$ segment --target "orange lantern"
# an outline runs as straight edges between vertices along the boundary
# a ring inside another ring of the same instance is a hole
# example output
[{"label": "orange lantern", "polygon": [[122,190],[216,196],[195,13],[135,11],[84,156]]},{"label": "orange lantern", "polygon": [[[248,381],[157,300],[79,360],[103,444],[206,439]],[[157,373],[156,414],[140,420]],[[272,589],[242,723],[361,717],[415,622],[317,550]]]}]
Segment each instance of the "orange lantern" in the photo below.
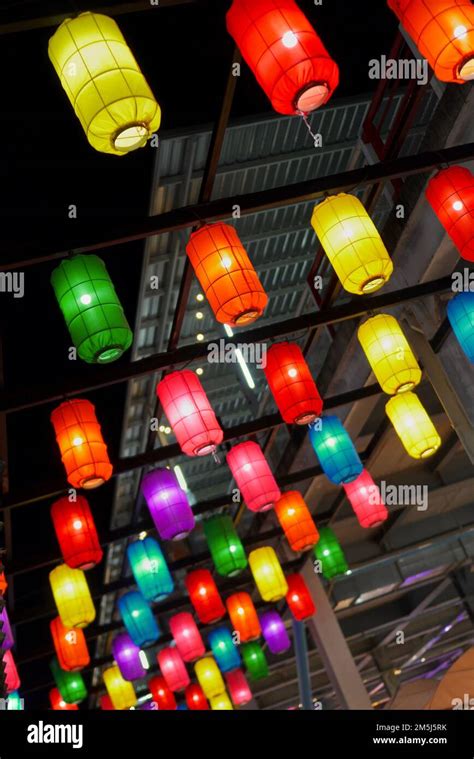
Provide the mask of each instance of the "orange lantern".
[{"label": "orange lantern", "polygon": [[257,612],[250,595],[245,592],[239,592],[228,597],[226,601],[227,610],[234,629],[239,635],[242,643],[257,639],[261,635],[261,630]]},{"label": "orange lantern", "polygon": [[7,582],[5,578],[5,574],[2,570],[0,573],[0,595],[2,595],[3,596],[8,586]]},{"label": "orange lantern", "polygon": [[87,500],[79,494],[75,501],[70,501],[68,496],[60,498],[52,505],[51,512],[52,521],[65,563],[72,568],[86,570],[92,568],[101,561],[103,554],[99,541],[93,517]]},{"label": "orange lantern", "polygon": [[290,491],[283,494],[281,498],[275,503],[275,513],[291,548],[295,551],[303,551],[311,548],[319,541],[319,534],[310,512],[301,494],[297,491]]},{"label": "orange lantern", "polygon": [[78,671],[87,666],[90,662],[90,658],[84,633],[82,629],[66,627],[58,616],[50,622],[50,627],[51,633],[59,664],[61,668],[66,671]]}]

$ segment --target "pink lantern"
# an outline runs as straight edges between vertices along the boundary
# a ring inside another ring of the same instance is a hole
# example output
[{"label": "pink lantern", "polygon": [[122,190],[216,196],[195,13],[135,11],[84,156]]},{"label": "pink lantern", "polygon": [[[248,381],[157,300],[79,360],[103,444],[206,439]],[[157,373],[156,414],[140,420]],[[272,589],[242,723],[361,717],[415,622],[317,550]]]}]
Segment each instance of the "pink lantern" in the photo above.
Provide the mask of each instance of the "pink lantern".
[{"label": "pink lantern", "polygon": [[3,655],[3,661],[5,669],[5,684],[7,695],[19,689],[20,685],[20,680],[13,656],[10,650],[6,650]]},{"label": "pink lantern", "polygon": [[198,628],[192,614],[188,612],[182,612],[170,618],[169,623],[170,630],[176,645],[177,650],[185,662],[192,662],[205,655],[205,646]]},{"label": "pink lantern", "polygon": [[354,511],[361,526],[365,528],[369,528],[378,526],[384,522],[388,516],[388,511],[384,504],[378,487],[374,482],[368,471],[364,469],[360,475],[353,481],[343,485],[347,497]]},{"label": "pink lantern", "polygon": [[240,669],[236,669],[231,672],[225,674],[225,678],[229,694],[234,705],[235,706],[242,706],[249,703],[252,700],[253,696],[244,673]]},{"label": "pink lantern", "polygon": [[274,504],[280,497],[281,493],[269,466],[259,445],[251,440],[234,446],[227,455],[227,462],[229,467],[246,504],[251,511],[262,512],[272,508]]},{"label": "pink lantern", "polygon": [[177,648],[169,647],[161,650],[157,655],[157,660],[163,677],[168,687],[173,691],[179,691],[184,689],[190,683],[190,679],[186,669],[185,665]]}]

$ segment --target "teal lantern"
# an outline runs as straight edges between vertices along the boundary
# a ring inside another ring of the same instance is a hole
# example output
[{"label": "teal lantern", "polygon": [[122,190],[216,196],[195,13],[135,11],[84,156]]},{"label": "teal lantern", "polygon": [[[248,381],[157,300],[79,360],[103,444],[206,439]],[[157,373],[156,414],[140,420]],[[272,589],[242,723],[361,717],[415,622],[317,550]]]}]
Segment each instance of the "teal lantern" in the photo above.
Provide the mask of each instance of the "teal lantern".
[{"label": "teal lantern", "polygon": [[156,602],[162,600],[172,593],[174,588],[174,582],[161,548],[156,540],[150,536],[142,540],[138,540],[130,544],[127,549],[127,554],[134,578],[141,593],[148,602]]},{"label": "teal lantern", "polygon": [[7,694],[6,710],[24,710],[24,705],[23,700],[17,690]]},{"label": "teal lantern", "polygon": [[315,422],[309,429],[310,440],[325,475],[334,483],[338,485],[348,483],[356,479],[363,472],[363,465],[350,437],[339,418],[335,416],[325,416]]},{"label": "teal lantern", "polygon": [[152,611],[148,603],[139,591],[130,591],[123,595],[118,602],[118,608],[123,622],[130,637],[135,645],[141,648],[156,642],[160,636],[160,631]]},{"label": "teal lantern", "polygon": [[252,641],[253,642],[243,643],[240,648],[243,660],[250,679],[254,681],[267,677],[269,673],[267,660],[264,652],[260,645],[256,642]]},{"label": "teal lantern", "polygon": [[321,562],[322,572],[323,576],[328,580],[339,575],[345,574],[349,569],[344,553],[338,540],[332,529],[328,527],[323,527],[319,529],[320,534],[320,538],[314,549],[314,554],[316,559]]},{"label": "teal lantern", "polygon": [[209,550],[217,572],[222,576],[230,577],[236,575],[246,568],[247,564],[247,559],[244,548],[236,531],[231,517],[227,515],[217,515],[204,522],[204,530]]},{"label": "teal lantern", "polygon": [[88,694],[84,681],[80,672],[71,672],[62,670],[56,657],[55,656],[50,663],[50,667],[54,680],[62,698],[68,704],[77,704],[84,700]]},{"label": "teal lantern", "polygon": [[232,634],[227,627],[221,626],[211,631],[208,636],[208,641],[215,659],[220,670],[224,673],[229,672],[241,666],[241,658],[237,647],[234,642]]},{"label": "teal lantern", "polygon": [[466,291],[459,294],[449,301],[447,308],[447,313],[450,324],[462,350],[470,362],[474,364],[474,292]]}]

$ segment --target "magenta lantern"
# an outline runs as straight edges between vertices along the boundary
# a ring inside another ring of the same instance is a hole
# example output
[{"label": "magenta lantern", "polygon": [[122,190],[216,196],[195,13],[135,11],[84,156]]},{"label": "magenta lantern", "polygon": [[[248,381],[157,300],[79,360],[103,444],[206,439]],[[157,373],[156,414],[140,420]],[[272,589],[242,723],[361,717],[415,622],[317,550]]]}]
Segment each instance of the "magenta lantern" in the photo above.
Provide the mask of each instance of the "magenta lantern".
[{"label": "magenta lantern", "polygon": [[164,540],[179,540],[185,538],[195,526],[195,520],[185,492],[179,485],[178,481],[173,471],[166,468],[158,468],[144,476],[142,482],[142,491],[146,501],[152,518],[160,537]]},{"label": "magenta lantern", "polygon": [[205,646],[198,628],[192,614],[188,612],[182,612],[170,618],[169,623],[170,631],[176,644],[177,649],[182,658],[186,662],[192,662],[205,655]]},{"label": "magenta lantern", "polygon": [[184,689],[190,683],[190,679],[184,663],[178,650],[176,647],[169,647],[161,650],[157,655],[157,660],[163,677],[171,691],[179,691]]},{"label": "magenta lantern", "polygon": [[234,446],[227,455],[227,462],[233,476],[247,506],[251,511],[258,512],[265,511],[273,507],[274,503],[280,498],[281,493],[260,446],[256,442],[248,441]]}]

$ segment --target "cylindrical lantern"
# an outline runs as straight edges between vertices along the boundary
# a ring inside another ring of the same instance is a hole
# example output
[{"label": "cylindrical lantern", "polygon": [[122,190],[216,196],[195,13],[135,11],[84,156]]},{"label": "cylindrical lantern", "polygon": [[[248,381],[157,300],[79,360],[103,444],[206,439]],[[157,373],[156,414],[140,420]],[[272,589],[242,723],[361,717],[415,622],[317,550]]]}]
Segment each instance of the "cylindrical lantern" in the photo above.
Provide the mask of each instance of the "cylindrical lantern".
[{"label": "cylindrical lantern", "polygon": [[229,694],[234,705],[235,706],[242,706],[247,704],[252,701],[253,696],[244,673],[239,668],[226,674],[225,679]]},{"label": "cylindrical lantern", "polygon": [[275,602],[285,597],[288,590],[288,586],[279,561],[275,551],[272,547],[268,546],[253,550],[249,556],[249,562],[251,571],[258,590],[263,600],[269,602]]},{"label": "cylindrical lantern", "polygon": [[168,686],[164,678],[163,677],[155,676],[148,683],[148,687],[158,710],[176,710],[177,707],[175,697],[172,691]]},{"label": "cylindrical lantern", "polygon": [[6,710],[20,710],[20,711],[24,710],[24,703],[18,691],[14,691],[8,694],[6,704]]},{"label": "cylindrical lantern", "polygon": [[228,613],[234,629],[240,637],[240,642],[247,642],[255,639],[259,637],[261,633],[260,625],[257,613],[251,597],[247,592],[240,592],[234,594],[227,598],[226,603]]},{"label": "cylindrical lantern", "polygon": [[227,28],[257,80],[277,112],[288,115],[301,112],[308,113],[324,105],[332,95],[339,82],[339,72],[337,64],[331,59],[321,40],[294,0],[235,0],[227,14]]},{"label": "cylindrical lantern", "polygon": [[186,247],[186,251],[199,283],[218,322],[235,326],[242,326],[253,322],[261,316],[268,302],[268,298],[244,247],[240,241],[235,228],[222,222],[212,224],[205,224],[192,233]]},{"label": "cylindrical lantern", "polygon": [[209,706],[208,702],[200,685],[194,683],[187,686],[185,690],[185,697],[187,705],[190,710],[209,710]]},{"label": "cylindrical lantern", "polygon": [[174,582],[161,548],[156,540],[150,536],[144,539],[135,541],[127,546],[127,554],[134,578],[141,593],[147,601],[154,602],[162,600],[172,593],[174,588]]},{"label": "cylindrical lantern", "polygon": [[186,703],[182,702],[177,706],[177,710],[181,710],[182,711],[184,710],[188,710],[188,707]]},{"label": "cylindrical lantern", "polygon": [[52,273],[51,281],[57,300],[73,342],[81,359],[88,363],[109,363],[119,358],[132,344],[133,335],[104,263],[100,258],[94,255],[76,255],[71,258],[65,259]]},{"label": "cylindrical lantern", "polygon": [[63,711],[70,710],[78,710],[79,708],[77,704],[68,704],[62,697],[60,693],[58,688],[52,688],[49,693],[49,699],[52,710],[59,710]]},{"label": "cylindrical lantern", "polygon": [[225,684],[219,669],[215,660],[212,656],[206,656],[195,663],[195,671],[198,682],[205,696],[208,700],[219,695],[225,691]]},{"label": "cylindrical lantern", "polygon": [[3,654],[3,660],[5,684],[6,693],[8,694],[18,690],[21,684],[12,652],[10,650],[6,650],[2,652]]},{"label": "cylindrical lantern", "polygon": [[204,531],[207,543],[217,572],[222,576],[232,577],[240,573],[247,565],[247,560],[244,547],[241,542],[233,523],[232,518],[228,515],[217,515],[207,519],[204,523]]},{"label": "cylindrical lantern", "polygon": [[63,563],[50,572],[49,578],[56,606],[63,625],[68,628],[83,628],[95,620],[96,612],[84,571],[77,569],[72,569]]},{"label": "cylindrical lantern", "polygon": [[[429,181],[426,191],[426,196],[438,219],[458,250],[461,257],[466,260],[474,262],[474,177],[467,167],[457,166],[451,166],[441,170]],[[474,56],[473,58],[473,75],[474,73]]]},{"label": "cylindrical lantern", "polygon": [[241,651],[244,663],[248,674],[251,680],[258,680],[268,676],[268,663],[264,651],[258,643],[254,642],[243,643],[241,647]]},{"label": "cylindrical lantern", "polygon": [[284,532],[290,546],[293,551],[303,551],[309,549],[316,544],[319,538],[319,534],[310,512],[301,494],[297,491],[288,491],[282,495],[275,505],[275,512],[279,522]]},{"label": "cylindrical lantern", "polygon": [[386,412],[398,436],[409,456],[416,459],[424,459],[434,454],[441,444],[441,439],[420,400],[414,393],[409,392],[394,397],[389,400],[385,407]]},{"label": "cylindrical lantern", "polygon": [[279,488],[263,453],[259,445],[252,441],[247,441],[234,446],[227,454],[227,462],[233,476],[247,506],[251,511],[262,512],[271,508],[281,495]]},{"label": "cylindrical lantern", "polygon": [[267,359],[264,371],[268,384],[280,413],[285,422],[306,425],[312,422],[321,414],[323,406],[322,400],[300,347],[296,343],[283,342],[272,345],[267,352]]},{"label": "cylindrical lantern", "polygon": [[218,422],[197,374],[190,370],[181,370],[166,375],[157,385],[157,394],[166,416],[180,446],[182,451],[189,456],[199,456],[206,455],[215,451],[217,445],[223,441],[223,431]]},{"label": "cylindrical lantern", "polygon": [[173,616],[169,620],[170,631],[176,644],[177,649],[182,658],[186,662],[192,662],[199,658],[205,654],[205,646],[199,630],[191,613],[187,612],[182,612]]},{"label": "cylindrical lantern", "polygon": [[3,596],[8,586],[8,584],[6,580],[5,575],[3,571],[0,571],[0,596]]},{"label": "cylindrical lantern", "polygon": [[323,576],[329,580],[339,575],[346,573],[349,569],[344,553],[338,540],[333,530],[329,527],[323,527],[320,531],[320,539],[314,548],[314,553],[316,560],[320,562]]},{"label": "cylindrical lantern", "polygon": [[158,707],[155,701],[151,700],[150,702],[150,700],[137,707],[142,711],[150,711],[148,710],[154,711],[158,710]]},{"label": "cylindrical lantern", "polygon": [[108,458],[107,449],[102,437],[100,425],[97,420],[93,404],[84,399],[72,399],[64,402],[52,412],[51,417],[61,455],[61,459],[65,468],[68,482],[75,488],[93,489],[101,485],[112,476],[112,466]]},{"label": "cylindrical lantern", "polygon": [[104,694],[100,697],[99,701],[100,705],[100,709],[105,711],[108,710],[115,710],[115,708],[109,695],[108,694]]},{"label": "cylindrical lantern", "polygon": [[144,146],[161,124],[161,110],[117,24],[113,19],[98,13],[86,12],[64,21],[49,40],[48,55],[79,120],[91,146],[98,151],[120,156]]},{"label": "cylindrical lantern", "polygon": [[67,496],[61,498],[54,503],[51,508],[51,515],[55,531],[64,561],[69,567],[84,570],[90,569],[100,562],[103,555],[92,514],[87,499],[78,494],[75,501],[70,501]]},{"label": "cylindrical lantern", "polygon": [[276,654],[280,654],[288,650],[291,646],[291,642],[282,619],[278,612],[272,610],[264,613],[260,617],[260,622],[263,636],[271,653]]},{"label": "cylindrical lantern", "polygon": [[0,649],[5,650],[9,650],[13,648],[14,644],[14,640],[12,631],[8,615],[6,605],[0,612],[0,635],[4,636],[2,642],[1,640]]},{"label": "cylindrical lantern", "polygon": [[438,79],[442,81],[462,84],[474,78],[474,9],[471,0],[438,0],[431,2],[424,0],[388,0],[388,5],[398,17],[403,27],[413,40],[422,56],[427,59]]},{"label": "cylindrical lantern", "polygon": [[141,650],[133,641],[127,633],[120,633],[112,640],[112,654],[123,678],[128,681],[132,681],[142,678],[147,674],[147,670],[143,665],[140,656]]},{"label": "cylindrical lantern", "polygon": [[159,535],[164,540],[179,540],[185,538],[195,526],[195,520],[185,491],[181,488],[173,471],[166,468],[158,468],[145,475],[142,481],[142,491],[146,501],[152,518]]},{"label": "cylindrical lantern", "polygon": [[361,202],[356,196],[342,193],[329,197],[314,207],[311,221],[313,228],[343,287],[348,292],[360,295],[372,292],[382,287],[389,279],[393,271],[393,264],[378,231]]},{"label": "cylindrical lantern", "polygon": [[447,308],[447,312],[448,318],[456,338],[461,348],[469,361],[474,364],[474,292],[461,292],[449,301]]},{"label": "cylindrical lantern", "polygon": [[142,595],[137,591],[129,591],[120,598],[118,602],[118,607],[122,620],[127,631],[135,645],[141,648],[150,645],[158,640],[160,632],[157,622],[149,605]]},{"label": "cylindrical lantern", "polygon": [[82,629],[70,627],[66,627],[59,616],[50,622],[50,629],[59,665],[64,671],[77,671],[82,669],[90,663],[90,657],[84,633]]},{"label": "cylindrical lantern", "polygon": [[232,671],[241,665],[241,658],[237,647],[230,632],[227,627],[222,626],[212,630],[208,635],[208,641],[212,652],[219,668],[223,673]]},{"label": "cylindrical lantern", "polygon": [[347,497],[356,515],[360,525],[365,528],[377,527],[385,521],[388,517],[388,511],[384,504],[378,487],[374,482],[368,471],[364,469],[357,479],[343,486]]},{"label": "cylindrical lantern", "polygon": [[82,675],[78,672],[70,672],[62,670],[56,657],[50,661],[50,668],[56,685],[63,699],[67,703],[79,703],[87,697],[87,690]]},{"label": "cylindrical lantern", "polygon": [[233,710],[232,703],[226,691],[214,697],[210,698],[210,706],[212,710]]},{"label": "cylindrical lantern", "polygon": [[303,578],[300,574],[297,573],[287,576],[288,590],[286,597],[287,604],[294,618],[300,622],[312,616],[316,610],[314,603],[309,590]]},{"label": "cylindrical lantern", "polygon": [[335,416],[325,416],[309,429],[310,440],[325,475],[334,483],[338,485],[347,483],[356,479],[363,472],[363,465],[350,437],[339,418]]},{"label": "cylindrical lantern", "polygon": [[225,613],[225,608],[214,580],[209,570],[203,569],[199,569],[188,573],[185,578],[185,584],[192,604],[201,623],[206,624],[211,624],[217,621],[223,617]]},{"label": "cylindrical lantern", "polygon": [[131,682],[127,681],[123,678],[117,665],[115,664],[103,671],[103,679],[108,694],[111,700],[115,710],[126,710],[135,706],[137,698],[134,688]]},{"label": "cylindrical lantern", "polygon": [[372,370],[383,391],[388,394],[392,395],[410,390],[420,383],[422,376],[422,372],[399,324],[393,316],[386,314],[378,314],[364,322],[358,329],[358,338]]},{"label": "cylindrical lantern", "polygon": [[177,648],[178,647],[168,647],[162,649],[157,655],[157,659],[161,673],[170,689],[175,692],[182,690],[191,682],[185,665]]}]

